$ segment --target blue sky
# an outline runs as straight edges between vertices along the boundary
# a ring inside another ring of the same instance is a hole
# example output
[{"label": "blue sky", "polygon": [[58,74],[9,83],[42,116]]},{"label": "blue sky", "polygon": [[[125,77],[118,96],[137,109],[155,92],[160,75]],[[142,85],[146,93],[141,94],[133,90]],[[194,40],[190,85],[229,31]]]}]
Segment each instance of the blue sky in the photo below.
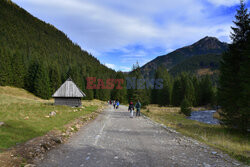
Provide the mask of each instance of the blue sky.
[{"label": "blue sky", "polygon": [[[158,56],[168,53],[176,49],[193,43],[206,36],[213,36],[225,42],[230,42],[230,34],[232,23],[239,0],[125,0],[121,1],[115,0],[11,0],[38,18],[53,25],[65,33],[74,42],[79,44],[83,50],[86,50],[99,59],[105,65],[116,70],[129,71],[133,65],[138,61],[141,66]],[[250,1],[246,1],[248,9],[250,6]]]}]

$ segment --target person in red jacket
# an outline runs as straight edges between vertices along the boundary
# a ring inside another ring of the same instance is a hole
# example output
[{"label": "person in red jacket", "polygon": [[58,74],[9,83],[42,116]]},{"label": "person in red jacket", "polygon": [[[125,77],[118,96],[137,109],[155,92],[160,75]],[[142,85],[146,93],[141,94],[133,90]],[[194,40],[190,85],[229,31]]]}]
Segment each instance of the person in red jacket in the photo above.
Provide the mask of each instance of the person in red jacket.
[{"label": "person in red jacket", "polygon": [[129,112],[130,110],[130,118],[133,118],[134,107],[133,102],[130,102],[128,109]]}]

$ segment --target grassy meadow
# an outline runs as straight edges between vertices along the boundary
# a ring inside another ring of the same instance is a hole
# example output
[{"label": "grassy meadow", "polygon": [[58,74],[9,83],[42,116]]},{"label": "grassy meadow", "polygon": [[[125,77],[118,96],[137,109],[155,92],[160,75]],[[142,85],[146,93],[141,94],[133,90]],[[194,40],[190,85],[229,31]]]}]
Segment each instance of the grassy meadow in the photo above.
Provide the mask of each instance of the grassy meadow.
[{"label": "grassy meadow", "polygon": [[157,122],[161,123],[169,127],[173,128],[179,132],[185,135],[207,144],[211,146],[219,149],[227,153],[233,157],[249,165],[250,163],[250,144],[249,135],[239,133],[230,131],[224,128],[220,125],[211,125],[192,120],[187,119],[185,115],[180,114],[180,108],[176,107],[159,107],[156,105],[149,105],[146,109],[142,110],[143,114],[149,117]]},{"label": "grassy meadow", "polygon": [[[43,100],[38,98],[33,95],[22,89],[15,88],[11,87],[0,87],[0,122],[4,122],[4,125],[0,127],[0,151],[20,143],[24,142],[32,138],[43,135],[52,130],[62,130],[64,125],[69,123],[79,117],[88,114],[97,110],[98,106],[102,105],[102,102],[96,100],[92,101],[83,101],[83,108],[75,108],[64,106],[53,106],[53,100]],[[56,116],[49,117],[49,112],[56,111]]]}]

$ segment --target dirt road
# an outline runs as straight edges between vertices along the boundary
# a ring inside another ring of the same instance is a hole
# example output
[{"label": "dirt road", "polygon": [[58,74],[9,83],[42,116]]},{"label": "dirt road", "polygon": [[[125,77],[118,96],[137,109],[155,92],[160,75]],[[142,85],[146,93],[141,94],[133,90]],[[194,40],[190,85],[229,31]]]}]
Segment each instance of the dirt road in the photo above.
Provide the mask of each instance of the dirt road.
[{"label": "dirt road", "polygon": [[57,166],[64,167],[70,167],[74,166],[79,167],[158,167],[170,167],[174,166],[179,167],[185,166],[190,167],[202,166],[206,167],[219,166],[241,166],[241,164],[228,156],[203,144],[185,137],[178,133],[154,122],[144,117],[136,118],[129,118],[129,114],[126,106],[120,106],[119,110],[114,110],[110,105],[96,120],[84,127],[66,143],[47,153],[44,160],[36,162],[38,166],[47,167],[52,167]]}]

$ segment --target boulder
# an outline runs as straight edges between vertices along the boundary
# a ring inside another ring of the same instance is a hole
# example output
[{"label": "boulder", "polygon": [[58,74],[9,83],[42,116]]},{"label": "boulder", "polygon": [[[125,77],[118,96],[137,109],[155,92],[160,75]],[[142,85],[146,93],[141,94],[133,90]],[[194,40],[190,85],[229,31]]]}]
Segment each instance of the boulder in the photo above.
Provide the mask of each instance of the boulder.
[{"label": "boulder", "polygon": [[56,115],[56,113],[57,112],[54,111],[50,112],[49,116],[51,116],[51,117]]},{"label": "boulder", "polygon": [[54,142],[59,144],[63,142],[62,141],[61,139],[57,137],[53,137],[52,139]]},{"label": "boulder", "polygon": [[0,122],[0,127],[4,125],[5,123],[4,122]]}]

